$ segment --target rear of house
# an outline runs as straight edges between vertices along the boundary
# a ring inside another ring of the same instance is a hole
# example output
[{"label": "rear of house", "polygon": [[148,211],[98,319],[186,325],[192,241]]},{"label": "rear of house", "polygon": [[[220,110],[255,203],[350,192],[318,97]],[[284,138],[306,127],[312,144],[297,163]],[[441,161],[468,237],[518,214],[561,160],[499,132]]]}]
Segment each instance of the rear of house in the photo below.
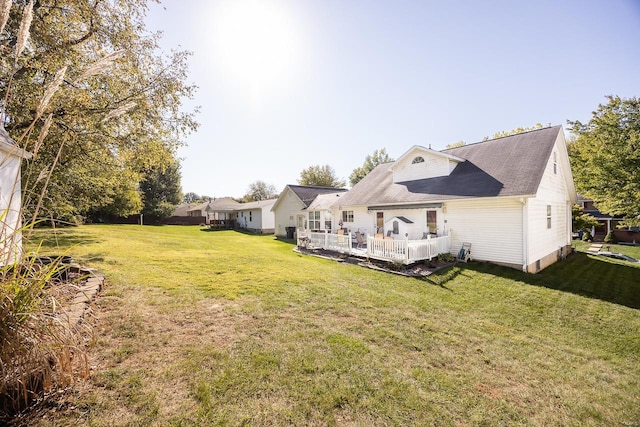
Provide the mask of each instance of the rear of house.
[{"label": "rear of house", "polygon": [[331,222],[329,207],[331,203],[317,203],[312,206],[311,210],[307,210],[319,196],[327,197],[337,197],[332,195],[346,193],[345,189],[329,187],[293,185],[287,185],[281,193],[276,202],[272,208],[274,215],[275,229],[274,234],[280,237],[294,237],[294,230],[301,229],[307,229],[310,225],[314,227],[325,228],[327,221]]},{"label": "rear of house", "polygon": [[270,200],[265,200],[246,203],[242,203],[236,210],[237,225],[240,229],[244,229],[261,234],[273,234],[275,230],[274,229],[275,220],[273,212],[271,210],[277,199],[268,199]]},{"label": "rear of house", "polygon": [[432,236],[450,236],[452,253],[456,254],[464,242],[472,244],[472,259],[487,261],[533,272],[539,271],[567,254],[571,246],[571,205],[577,201],[562,128],[556,126],[438,152],[425,147],[415,146],[394,162],[378,166],[331,207],[349,231],[387,236],[397,239],[420,239]]}]

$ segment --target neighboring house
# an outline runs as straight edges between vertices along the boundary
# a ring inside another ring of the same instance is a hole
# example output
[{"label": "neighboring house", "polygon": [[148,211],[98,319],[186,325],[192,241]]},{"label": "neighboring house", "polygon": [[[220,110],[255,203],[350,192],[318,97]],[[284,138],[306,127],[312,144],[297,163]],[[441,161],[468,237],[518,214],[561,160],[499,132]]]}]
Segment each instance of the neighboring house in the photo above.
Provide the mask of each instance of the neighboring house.
[{"label": "neighboring house", "polygon": [[211,201],[211,200],[194,205],[192,204],[186,211],[186,216],[197,217],[204,217],[208,220],[208,211]]},{"label": "neighboring house", "polygon": [[[529,272],[537,272],[564,256],[571,248],[571,207],[577,200],[562,127],[556,126],[441,151],[415,145],[394,162],[379,165],[333,204],[332,211],[351,232],[390,234],[397,239],[419,239],[425,237],[450,235],[450,251],[455,254],[464,242],[471,243],[472,258],[509,266]],[[284,194],[283,202],[295,197]]]},{"label": "neighboring house", "polygon": [[190,216],[189,210],[195,207],[196,206],[192,203],[183,203],[176,206],[174,212],[171,216],[178,217],[185,217]]},{"label": "neighboring house", "polygon": [[[310,226],[317,227],[320,229],[330,229],[335,226],[331,222],[332,218],[328,209],[338,196],[336,195],[347,191],[344,189],[326,187],[291,185],[287,185],[282,192],[272,208],[275,220],[275,235],[283,237],[287,236],[287,228],[291,228],[306,229]],[[307,210],[320,195],[324,196],[313,207],[311,211]],[[333,201],[330,203],[325,203],[325,197]],[[311,223],[309,223],[311,214]]]},{"label": "neighboring house", "polygon": [[4,128],[0,124],[0,240],[2,247],[0,251],[0,265],[5,265],[13,262],[21,256],[22,242],[21,227],[22,229],[21,208],[22,203],[21,196],[21,163],[23,159],[30,159],[33,155],[17,147]]},{"label": "neighboring house", "polygon": [[268,199],[270,200],[265,200],[246,203],[242,203],[236,210],[237,224],[239,228],[262,234],[274,233],[274,228],[275,221],[274,214],[271,210],[277,199]]},{"label": "neighboring house", "polygon": [[161,221],[162,224],[171,225],[200,225],[205,223],[206,221],[205,217],[200,215],[198,211],[189,211],[196,206],[192,203],[183,203],[176,206],[172,216],[166,218]]},{"label": "neighboring house", "polygon": [[204,209],[207,219],[207,223],[215,226],[227,228],[234,228],[236,224],[237,216],[236,210],[242,205],[230,197],[224,197],[222,198],[215,198],[209,201]]},{"label": "neighboring house", "polygon": [[584,212],[592,216],[598,220],[600,224],[592,228],[590,232],[595,241],[602,241],[608,233],[613,232],[619,242],[626,242],[635,243],[640,242],[640,229],[637,227],[618,228],[618,224],[625,219],[623,216],[614,216],[600,212],[597,208],[592,200],[578,194],[578,205],[582,207]]}]

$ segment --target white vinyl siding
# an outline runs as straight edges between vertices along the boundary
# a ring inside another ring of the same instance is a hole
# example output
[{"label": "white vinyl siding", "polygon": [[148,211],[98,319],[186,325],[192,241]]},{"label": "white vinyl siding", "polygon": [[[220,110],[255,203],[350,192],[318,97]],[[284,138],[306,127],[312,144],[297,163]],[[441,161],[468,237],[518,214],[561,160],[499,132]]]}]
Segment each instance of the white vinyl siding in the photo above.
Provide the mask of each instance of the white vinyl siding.
[{"label": "white vinyl siding", "polygon": [[[529,259],[527,263],[531,264],[567,245],[571,245],[570,201],[561,162],[555,161],[552,153],[546,167],[536,197],[530,199],[527,206],[528,226],[528,243]],[[547,216],[548,206],[551,206],[550,229],[547,225]],[[554,146],[554,152],[558,151]]]},{"label": "white vinyl siding", "polygon": [[522,222],[522,204],[518,199],[508,198],[488,198],[480,199],[445,202],[446,210],[445,217],[452,237],[451,246],[452,253],[456,254],[464,241],[472,244],[471,251],[473,259],[481,260],[514,265],[522,265],[523,261]]},{"label": "white vinyl siding", "polygon": [[307,215],[302,210],[304,206],[297,196],[288,188],[284,195],[282,195],[278,201],[278,205],[274,211],[275,230],[275,234],[279,236],[286,236],[286,227],[295,227],[296,225],[297,215],[301,214]]},{"label": "white vinyl siding", "polygon": [[[426,152],[417,152],[415,156],[410,156],[403,162],[395,167],[394,172],[394,182],[401,182],[449,175],[451,168],[449,159],[440,156],[436,156]],[[416,157],[422,157],[425,162],[412,163]]]}]

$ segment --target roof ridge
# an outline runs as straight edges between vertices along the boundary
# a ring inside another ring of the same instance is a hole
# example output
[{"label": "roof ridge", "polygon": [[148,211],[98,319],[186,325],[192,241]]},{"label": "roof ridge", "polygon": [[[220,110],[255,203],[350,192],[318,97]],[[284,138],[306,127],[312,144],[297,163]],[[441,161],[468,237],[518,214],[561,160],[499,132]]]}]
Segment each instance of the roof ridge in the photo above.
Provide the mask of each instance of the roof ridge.
[{"label": "roof ridge", "polygon": [[459,147],[446,148],[439,151],[445,152],[471,146],[487,143],[501,140],[530,133],[553,129],[556,128],[562,128],[562,125],[555,125],[553,126],[549,126],[541,128],[529,130],[509,135],[507,135],[496,138],[479,141],[463,145]]}]

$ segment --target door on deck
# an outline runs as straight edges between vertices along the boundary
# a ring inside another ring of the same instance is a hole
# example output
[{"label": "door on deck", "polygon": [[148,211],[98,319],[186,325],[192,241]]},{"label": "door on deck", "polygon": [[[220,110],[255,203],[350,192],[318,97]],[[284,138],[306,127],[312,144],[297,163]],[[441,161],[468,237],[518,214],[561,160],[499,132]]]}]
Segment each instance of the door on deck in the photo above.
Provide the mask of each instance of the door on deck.
[{"label": "door on deck", "polygon": [[376,215],[376,233],[384,233],[384,213],[382,212],[377,212]]},{"label": "door on deck", "polygon": [[437,233],[437,214],[435,210],[427,210],[426,215],[427,219],[427,223],[428,233],[436,235]]},{"label": "door on deck", "polygon": [[306,216],[304,215],[298,215],[297,218],[297,226],[296,224],[297,229],[299,229],[306,230],[307,228],[306,220]]}]

